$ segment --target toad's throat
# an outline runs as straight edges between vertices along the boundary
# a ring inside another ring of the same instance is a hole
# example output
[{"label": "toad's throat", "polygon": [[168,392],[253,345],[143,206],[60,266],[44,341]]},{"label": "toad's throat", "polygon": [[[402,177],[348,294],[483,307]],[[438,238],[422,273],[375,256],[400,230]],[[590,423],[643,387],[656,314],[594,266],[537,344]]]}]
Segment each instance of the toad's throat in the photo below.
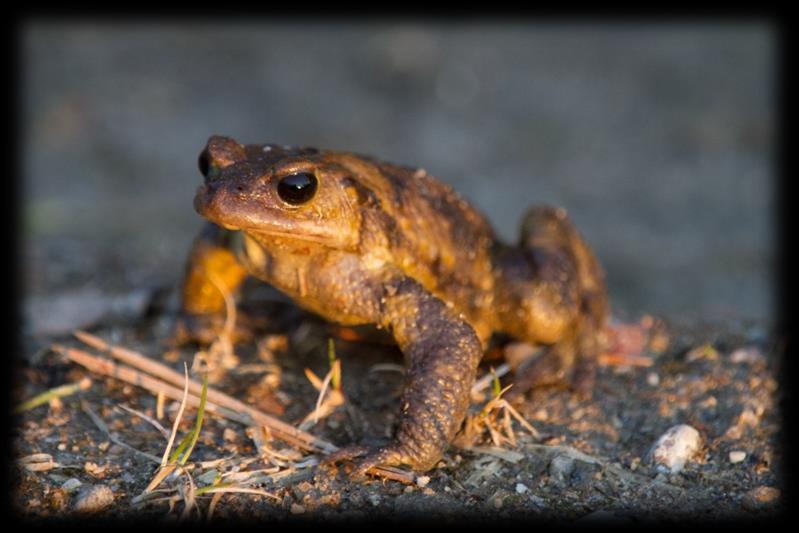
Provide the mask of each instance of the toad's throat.
[{"label": "toad's throat", "polygon": [[259,227],[255,228],[239,227],[232,227],[224,226],[228,229],[236,230],[250,236],[257,241],[264,243],[268,243],[272,239],[300,241],[314,243],[334,248],[340,247],[340,242],[327,236],[304,233],[295,230],[291,231]]}]

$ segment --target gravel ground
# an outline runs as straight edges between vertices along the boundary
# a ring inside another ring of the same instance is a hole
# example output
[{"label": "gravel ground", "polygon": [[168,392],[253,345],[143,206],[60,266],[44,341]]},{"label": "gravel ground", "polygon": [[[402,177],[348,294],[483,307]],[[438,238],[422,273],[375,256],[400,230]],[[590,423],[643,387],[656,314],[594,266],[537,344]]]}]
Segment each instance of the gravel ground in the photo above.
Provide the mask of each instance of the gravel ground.
[{"label": "gravel ground", "polygon": [[[259,438],[243,425],[208,414],[189,464],[196,487],[212,485],[217,475],[248,471],[255,476],[238,484],[266,491],[269,495],[229,494],[213,505],[210,495],[201,495],[187,517],[262,521],[305,520],[462,522],[492,524],[530,520],[665,524],[684,520],[701,521],[760,520],[777,516],[783,494],[779,366],[779,345],[756,323],[724,323],[666,324],[659,329],[658,346],[643,353],[650,366],[602,366],[592,400],[580,401],[566,389],[537,389],[512,405],[534,430],[513,421],[514,442],[493,441],[487,429],[463,433],[435,469],[409,483],[376,479],[354,482],[347,477],[348,466],[310,466],[300,450],[279,440]],[[156,396],[137,387],[93,374],[50,351],[43,350],[24,368],[13,398],[18,403],[50,388],[91,378],[89,388],[21,413],[15,430],[14,509],[27,518],[80,517],[176,519],[185,518],[187,478],[167,479],[160,486],[173,501],[135,502],[154,477],[167,440],[148,420],[158,418]],[[325,323],[281,303],[271,314],[282,319],[257,350],[253,344],[241,346],[229,370],[214,372],[212,386],[297,426],[314,409],[318,394],[304,374],[306,367],[321,377],[328,371],[327,338],[336,336]],[[401,354],[391,346],[335,339],[345,402],[309,430],[336,445],[385,442],[395,428],[402,382]],[[166,362],[175,370],[192,361],[194,350],[165,350],[163,345],[172,320],[168,312],[93,328],[96,335]],[[669,449],[655,453],[654,444],[674,426],[687,426],[695,441],[673,440]],[[169,429],[179,408],[177,401],[166,401],[160,424]],[[196,410],[188,409],[179,430],[178,440],[193,427]],[[472,420],[477,420],[486,399],[473,398]],[[61,336],[60,343],[87,349],[80,342]],[[479,372],[484,376],[490,368],[487,362]]]}]

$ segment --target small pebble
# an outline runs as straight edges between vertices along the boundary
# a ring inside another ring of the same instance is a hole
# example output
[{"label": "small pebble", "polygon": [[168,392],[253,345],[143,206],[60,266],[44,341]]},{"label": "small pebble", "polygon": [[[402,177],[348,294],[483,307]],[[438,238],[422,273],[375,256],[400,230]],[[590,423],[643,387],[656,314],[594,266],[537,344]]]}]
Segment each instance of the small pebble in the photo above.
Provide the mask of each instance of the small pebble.
[{"label": "small pebble", "polygon": [[529,489],[525,484],[521,483],[517,483],[515,486],[515,490],[517,494],[524,494],[524,493],[529,491]]},{"label": "small pebble", "polygon": [[75,501],[74,506],[75,511],[83,513],[92,513],[97,512],[111,505],[114,500],[114,493],[107,485],[95,485],[86,487],[79,492]]},{"label": "small pebble", "polygon": [[702,438],[698,431],[690,425],[682,424],[669,428],[656,442],[650,450],[651,460],[661,472],[668,472],[675,474],[681,471],[687,462],[695,458],[702,449]]},{"label": "small pebble", "polygon": [[549,466],[549,474],[552,479],[561,484],[565,482],[574,470],[574,459],[564,455],[559,455],[553,458]]},{"label": "small pebble", "polygon": [[729,452],[729,459],[731,463],[738,463],[743,461],[746,457],[746,452],[738,450],[734,451]]},{"label": "small pebble", "polygon": [[372,506],[376,506],[375,507],[379,505],[381,501],[381,497],[377,494],[370,494],[367,498]]},{"label": "small pebble", "polygon": [[765,358],[758,348],[754,347],[745,347],[734,350],[730,355],[730,362],[738,364],[742,363],[753,364],[761,361]]},{"label": "small pebble", "polygon": [[534,494],[531,494],[529,497],[531,503],[535,506],[539,508],[544,508],[548,505],[545,499],[541,497]]},{"label": "small pebble", "polygon": [[655,386],[659,385],[660,381],[659,375],[655,372],[651,372],[647,374],[646,379],[647,384],[654,387]]},{"label": "small pebble", "polygon": [[751,511],[755,511],[767,508],[776,504],[780,496],[780,491],[774,487],[766,486],[760,486],[751,490],[744,495],[742,499],[742,504],[744,508]]},{"label": "small pebble", "polygon": [[70,476],[66,476],[53,472],[55,473],[50,473],[48,477],[55,483],[62,483],[68,480]]},{"label": "small pebble", "polygon": [[81,481],[76,478],[69,478],[61,484],[61,489],[67,492],[72,492],[79,488],[82,484]]},{"label": "small pebble", "polygon": [[426,487],[429,483],[431,478],[428,476],[420,476],[416,478],[416,485],[422,488]]},{"label": "small pebble", "polygon": [[305,508],[301,505],[297,504],[292,504],[290,508],[290,512],[293,514],[302,514],[305,512]]},{"label": "small pebble", "polygon": [[218,472],[216,469],[211,469],[196,477],[196,481],[200,482],[205,485],[209,485],[213,483],[216,479]]},{"label": "small pebble", "polygon": [[109,464],[99,465],[91,461],[87,461],[84,465],[84,470],[91,475],[98,478],[103,477],[105,473],[109,466]]}]

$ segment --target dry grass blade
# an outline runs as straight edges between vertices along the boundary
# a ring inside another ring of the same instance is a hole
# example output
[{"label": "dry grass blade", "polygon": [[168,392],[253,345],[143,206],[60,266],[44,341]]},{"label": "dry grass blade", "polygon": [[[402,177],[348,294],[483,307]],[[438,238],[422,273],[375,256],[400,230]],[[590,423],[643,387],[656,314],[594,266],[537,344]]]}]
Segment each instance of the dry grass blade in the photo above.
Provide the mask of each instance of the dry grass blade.
[{"label": "dry grass blade", "polygon": [[215,380],[220,379],[227,373],[228,369],[238,367],[239,360],[234,351],[234,337],[236,318],[236,307],[234,299],[227,288],[217,274],[210,270],[205,273],[211,282],[222,295],[225,306],[225,322],[221,331],[207,349],[196,353],[195,359],[200,358],[208,363],[207,372],[213,374]]},{"label": "dry grass blade", "polygon": [[483,390],[491,385],[493,381],[504,376],[505,375],[510,372],[511,368],[509,364],[503,362],[503,364],[487,373],[487,374],[476,380],[471,389],[471,394],[474,396],[479,396]]},{"label": "dry grass blade", "polygon": [[234,300],[222,281],[217,274],[208,269],[207,274],[209,279],[220,292],[224,298],[226,313],[226,317],[222,332],[219,336],[227,339],[231,339],[234,331],[236,319],[236,306]]},{"label": "dry grass blade", "polygon": [[[298,426],[302,430],[306,431],[318,423],[319,420],[328,416],[346,401],[340,387],[340,378],[336,380],[336,376],[340,374],[340,362],[337,358],[333,363],[331,370],[326,375],[324,380],[320,380],[310,369],[305,369],[305,375],[313,385],[319,392],[315,408],[312,412],[308,414]],[[332,389],[328,390],[330,386],[335,381],[339,381],[339,388],[334,385]]]},{"label": "dry grass blade", "polygon": [[[327,374],[323,381],[322,386],[319,392],[313,415],[314,424],[318,423],[320,416],[320,410],[322,403],[325,398],[328,386],[329,386],[334,373],[332,368]],[[300,427],[302,428],[302,424]]]},{"label": "dry grass blade", "polygon": [[212,520],[213,514],[217,505],[225,493],[219,492],[214,494],[209,505],[206,517],[207,522],[210,522]]},{"label": "dry grass blade", "polygon": [[86,390],[91,387],[92,381],[88,378],[84,378],[77,383],[67,384],[56,387],[37,395],[17,406],[14,410],[15,413],[21,413],[47,403],[55,398],[59,398],[71,395],[81,390]]},{"label": "dry grass blade", "polygon": [[200,512],[196,502],[197,496],[197,487],[191,475],[186,471],[184,471],[187,481],[183,486],[179,486],[179,494],[182,494],[184,501],[184,509],[179,520],[185,520],[189,518],[192,510],[196,509]]},{"label": "dry grass blade", "polygon": [[330,370],[333,389],[337,391],[341,391],[341,364],[336,355],[334,342],[332,338],[328,338],[328,357],[331,370]]},{"label": "dry grass blade", "polygon": [[184,363],[185,384],[183,393],[183,397],[176,417],[173,423],[172,430],[168,442],[161,460],[161,466],[166,466],[168,463],[168,458],[174,442],[180,422],[188,400],[189,388],[189,382],[187,365]]},{"label": "dry grass blade", "polygon": [[91,408],[85,401],[81,401],[81,409],[86,413],[93,422],[112,442],[148,459],[158,464],[159,461],[157,457],[151,454],[139,450],[129,445],[112,434],[105,423]]},{"label": "dry grass blade", "polygon": [[[534,427],[520,415],[516,409],[506,400],[502,396],[512,385],[500,389],[498,376],[492,369],[490,375],[494,390],[494,395],[477,414],[467,416],[464,429],[460,436],[456,439],[456,445],[466,449],[473,449],[473,444],[483,432],[488,432],[492,442],[497,449],[506,444],[515,447],[517,443],[512,423],[513,419],[517,420],[535,439],[540,439],[540,435]],[[489,380],[484,380],[482,388],[488,386]]]},{"label": "dry grass blade", "polygon": [[511,463],[515,464],[524,459],[524,455],[518,452],[499,447],[473,446],[465,449],[469,451],[494,456]]},{"label": "dry grass blade", "polygon": [[133,415],[143,419],[154,427],[168,440],[171,433],[163,427],[158,421],[138,410],[130,407],[124,404],[119,404],[118,407],[128,412]]},{"label": "dry grass blade", "polygon": [[[188,460],[199,437],[203,423],[207,394],[207,383],[208,377],[206,373],[203,377],[203,391],[198,409],[195,425],[193,429],[184,439],[170,458],[172,460],[177,460],[181,465],[185,465]],[[187,446],[186,450],[181,457],[180,455]]]},{"label": "dry grass blade", "polygon": [[197,496],[206,494],[221,493],[239,493],[252,494],[270,497],[278,501],[282,501],[279,497],[262,489],[257,489],[248,487],[244,487],[233,485],[222,484],[218,485],[214,485],[197,489],[196,494]]},{"label": "dry grass blade", "polygon": [[189,383],[187,367],[184,362],[185,383],[182,400],[177,414],[173,423],[172,430],[170,435],[160,463],[160,467],[155,476],[144,490],[144,494],[151,492],[157,488],[170,474],[174,472],[176,468],[176,464],[170,464],[169,457],[177,432],[184,411],[188,401],[188,383]]},{"label": "dry grass blade", "polygon": [[189,471],[184,467],[198,439],[202,424],[206,399],[207,383],[207,373],[203,378],[203,388],[195,424],[191,432],[187,434],[175,450],[171,453],[179,425],[188,400],[188,369],[184,363],[186,383],[183,400],[178,411],[159,469],[141,496],[154,490],[172,473],[178,470],[185,476],[187,483],[182,486],[178,485],[178,492],[183,498],[185,504],[181,519],[188,518],[193,509],[197,508],[196,500],[197,492],[197,487]]}]

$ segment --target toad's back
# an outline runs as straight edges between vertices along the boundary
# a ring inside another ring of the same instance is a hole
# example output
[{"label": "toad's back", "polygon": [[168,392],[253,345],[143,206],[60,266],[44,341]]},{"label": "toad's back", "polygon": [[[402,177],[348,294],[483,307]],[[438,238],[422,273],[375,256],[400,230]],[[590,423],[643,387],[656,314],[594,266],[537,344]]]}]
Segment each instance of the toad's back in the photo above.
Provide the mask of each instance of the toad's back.
[{"label": "toad's back", "polygon": [[[431,177],[423,170],[370,160],[368,165],[363,165],[364,157],[347,155],[338,155],[350,167],[359,167],[360,183],[367,188],[361,192],[369,194],[377,209],[363,210],[371,219],[362,225],[361,240],[363,247],[379,248],[385,246],[390,250],[393,262],[435,295],[450,303],[474,322],[487,323],[491,321],[494,281],[491,252],[496,243],[494,232],[485,218],[450,187]],[[385,243],[373,241],[385,238]]]}]

